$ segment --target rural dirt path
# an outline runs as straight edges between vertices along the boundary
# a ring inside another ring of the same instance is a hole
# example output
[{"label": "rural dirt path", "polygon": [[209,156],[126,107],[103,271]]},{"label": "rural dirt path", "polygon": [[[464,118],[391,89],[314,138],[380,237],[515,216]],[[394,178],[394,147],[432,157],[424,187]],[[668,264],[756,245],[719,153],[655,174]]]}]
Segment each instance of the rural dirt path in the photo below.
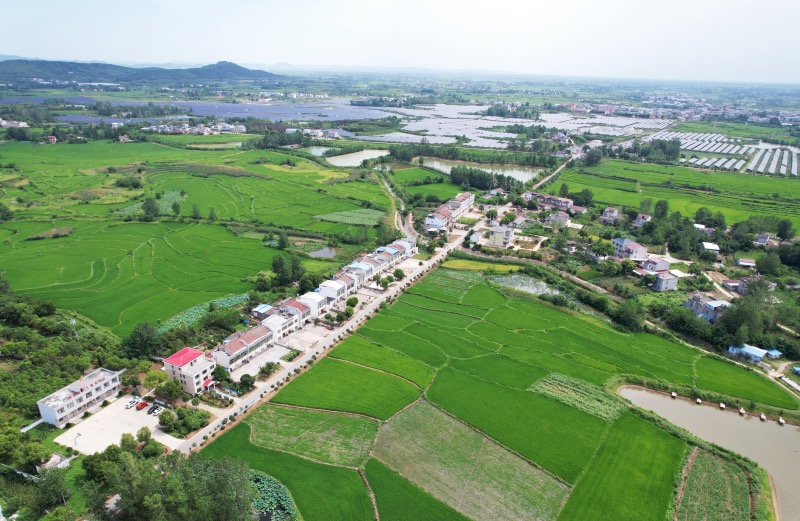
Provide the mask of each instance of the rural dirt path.
[{"label": "rural dirt path", "polygon": [[479,257],[490,259],[495,259],[519,261],[531,264],[543,266],[557,273],[563,277],[585,288],[603,295],[619,303],[623,301],[624,299],[613,294],[601,287],[593,284],[569,273],[559,270],[551,266],[544,262],[533,259],[528,259],[511,256],[502,256],[498,257],[489,255],[462,247],[460,251]]},{"label": "rural dirt path", "polygon": [[[679,486],[675,504],[680,506],[685,490],[687,480],[699,452],[699,447],[695,446],[692,450],[685,466],[681,474],[681,482]],[[679,521],[679,510],[677,507],[673,516],[674,521]]]},{"label": "rural dirt path", "polygon": [[409,238],[416,239],[418,235],[413,227],[413,219],[411,213],[403,220],[402,213],[405,209],[405,203],[393,190],[391,186],[385,178],[382,178],[383,182],[391,197],[395,199],[399,204],[398,211],[395,212],[395,219],[396,227]]},{"label": "rural dirt path", "polygon": [[544,178],[533,185],[534,190],[538,188],[542,185],[546,183],[552,178],[561,173],[567,166],[570,163],[579,156],[577,155],[573,155],[567,160],[559,167],[552,173]]}]

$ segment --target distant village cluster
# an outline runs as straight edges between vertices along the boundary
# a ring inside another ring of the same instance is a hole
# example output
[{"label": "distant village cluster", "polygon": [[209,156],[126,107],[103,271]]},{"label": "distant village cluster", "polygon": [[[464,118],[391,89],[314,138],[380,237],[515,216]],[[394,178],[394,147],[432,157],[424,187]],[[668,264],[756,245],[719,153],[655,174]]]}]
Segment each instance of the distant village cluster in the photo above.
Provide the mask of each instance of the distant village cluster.
[{"label": "distant village cluster", "polygon": [[[205,135],[209,135],[221,133],[245,133],[246,129],[245,125],[237,124],[219,123],[208,125],[201,124],[195,125],[190,125],[186,123],[172,125],[157,125],[145,127],[139,129],[145,132],[149,132],[169,134],[182,134]],[[119,123],[112,123],[112,127],[117,127],[122,125]]]},{"label": "distant village cluster", "polygon": [[20,121],[11,121],[0,118],[0,128],[27,128],[30,126],[26,122]]}]

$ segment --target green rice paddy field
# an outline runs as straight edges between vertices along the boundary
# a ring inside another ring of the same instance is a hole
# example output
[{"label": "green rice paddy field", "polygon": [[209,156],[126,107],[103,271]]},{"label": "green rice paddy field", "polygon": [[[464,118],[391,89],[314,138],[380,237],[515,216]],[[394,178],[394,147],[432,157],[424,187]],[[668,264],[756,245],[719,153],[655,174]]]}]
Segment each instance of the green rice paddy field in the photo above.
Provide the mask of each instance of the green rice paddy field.
[{"label": "green rice paddy field", "polygon": [[[363,474],[362,493],[371,490],[381,519],[432,519],[661,520],[670,512],[689,444],[634,414],[605,384],[627,374],[726,394],[732,397],[796,411],[798,400],[760,375],[693,349],[650,334],[622,334],[595,317],[564,312],[535,300],[509,298],[487,284],[480,272],[441,268],[428,275],[333,350],[328,356],[281,390],[263,412],[257,409],[245,422],[213,443],[202,453],[227,454],[251,460],[257,450],[261,455],[250,463],[285,480],[305,520],[372,518],[372,507],[356,500],[348,509],[339,503],[323,516],[303,499],[309,483],[319,479],[319,467],[310,468],[308,483],[293,462],[326,463],[334,476],[360,469]],[[702,479],[688,479],[684,496],[692,509],[707,498]],[[738,483],[728,488],[739,494],[723,504],[741,503],[742,485],[736,465],[718,464],[727,473],[717,479]],[[309,449],[308,438],[319,439],[320,449]],[[268,451],[282,451],[282,458],[268,458]],[[704,460],[695,472],[709,467]]]},{"label": "green rice paddy field", "polygon": [[[712,212],[721,211],[729,224],[746,219],[750,214],[779,215],[791,219],[796,225],[800,225],[800,180],[795,179],[722,172],[703,172],[683,167],[649,164],[615,160],[605,160],[595,167],[581,169],[584,173],[569,169],[563,172],[558,182],[567,183],[571,191],[576,192],[586,188],[593,190],[595,201],[611,205],[638,206],[644,198],[669,200],[671,211],[681,211],[684,215],[691,216],[701,207],[708,207]],[[671,182],[672,186],[664,186],[664,182]]]},{"label": "green rice paddy field", "polygon": [[[437,196],[442,200],[446,200],[456,195],[462,191],[461,187],[449,182],[449,176],[440,172],[424,168],[416,168],[398,162],[394,168],[394,174],[395,179],[399,184],[403,185],[406,191],[412,194],[433,195]],[[411,182],[424,180],[427,176],[434,179],[441,177],[445,177],[445,182],[413,186]]]},{"label": "green rice paddy field", "polygon": [[[74,310],[119,335],[124,335],[139,321],[165,319],[195,304],[232,294],[247,292],[253,287],[240,279],[271,268],[271,259],[280,251],[262,246],[259,240],[238,238],[221,227],[202,224],[117,222],[61,220],[53,222],[75,230],[67,237],[31,241],[24,239],[52,229],[53,224],[33,221],[8,222],[0,226],[0,264],[4,275],[20,293],[48,300],[60,307]],[[315,271],[327,269],[328,263],[304,258],[305,268]]]},{"label": "green rice paddy field", "polygon": [[[165,193],[179,202],[181,215],[189,217],[195,205],[204,219],[213,208],[219,219],[293,226],[318,231],[345,232],[352,224],[324,221],[316,216],[340,212],[360,212],[365,202],[382,209],[389,206],[388,196],[377,181],[337,183],[348,174],[293,157],[294,167],[281,166],[288,156],[269,151],[192,151],[148,143],[113,143],[96,141],[87,144],[42,146],[29,143],[0,143],[3,165],[14,164],[16,168],[0,168],[0,200],[15,212],[14,220],[0,224],[0,271],[16,291],[50,301],[60,307],[72,309],[120,336],[128,333],[138,321],[162,321],[193,305],[251,290],[253,285],[241,280],[267,270],[278,251],[262,245],[257,237],[236,237],[222,226],[200,221],[142,223],[124,221],[145,198]],[[118,187],[115,182],[133,174],[144,183],[141,189]],[[304,265],[310,271],[330,270],[331,263],[305,258]],[[67,236],[37,240],[25,239],[56,233]],[[172,216],[171,199],[166,199],[163,211]]]}]

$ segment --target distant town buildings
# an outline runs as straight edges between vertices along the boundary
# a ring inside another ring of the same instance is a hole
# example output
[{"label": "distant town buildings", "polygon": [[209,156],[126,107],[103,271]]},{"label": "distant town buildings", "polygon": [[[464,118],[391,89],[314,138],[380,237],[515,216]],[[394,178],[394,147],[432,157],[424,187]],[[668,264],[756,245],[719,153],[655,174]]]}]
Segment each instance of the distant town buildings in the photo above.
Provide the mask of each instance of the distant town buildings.
[{"label": "distant town buildings", "polygon": [[20,121],[11,121],[0,118],[0,128],[27,128],[30,126],[26,122]]},{"label": "distant town buildings", "polygon": [[246,133],[246,126],[238,124],[231,125],[226,123],[207,125],[199,124],[194,126],[185,123],[174,125],[157,125],[141,128],[141,131],[168,134],[181,134],[204,135],[209,135],[221,133]]}]

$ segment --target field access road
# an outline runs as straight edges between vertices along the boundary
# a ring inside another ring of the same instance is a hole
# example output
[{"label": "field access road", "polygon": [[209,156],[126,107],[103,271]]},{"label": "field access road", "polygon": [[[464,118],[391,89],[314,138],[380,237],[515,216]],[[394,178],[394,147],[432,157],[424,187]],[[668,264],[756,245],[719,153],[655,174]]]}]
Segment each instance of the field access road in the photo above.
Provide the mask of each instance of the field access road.
[{"label": "field access road", "polygon": [[567,165],[580,156],[580,154],[574,154],[552,173],[544,178],[533,185],[534,190],[538,188],[542,185],[546,183],[552,178],[561,173],[567,166]]},{"label": "field access road", "polygon": [[419,236],[413,227],[413,220],[411,212],[403,220],[402,213],[405,209],[405,202],[399,197],[398,197],[387,180],[383,178],[383,182],[391,197],[395,199],[399,204],[399,206],[395,213],[396,227],[408,238],[416,239]]},{"label": "field access road", "polygon": [[488,255],[478,251],[471,250],[462,246],[461,250],[465,253],[478,257],[482,257],[487,259],[500,260],[508,260],[527,263],[542,266],[561,275],[561,276],[587,289],[605,296],[619,303],[623,301],[624,299],[613,294],[601,287],[593,284],[569,273],[558,269],[542,261],[534,259],[503,255],[499,257],[492,255]]},{"label": "field access road", "polygon": [[[326,355],[330,348],[335,346],[348,330],[353,330],[378,310],[381,304],[400,295],[410,284],[413,278],[431,270],[453,250],[459,247],[467,233],[462,230],[455,230],[450,236],[450,241],[429,259],[425,261],[410,258],[397,265],[406,273],[406,278],[358,309],[348,321],[334,331],[328,331],[314,344],[307,348],[287,367],[263,382],[256,382],[256,388],[243,398],[238,400],[232,407],[223,410],[217,409],[219,416],[215,418],[205,427],[189,438],[183,441],[177,449],[184,453],[188,453],[198,448],[206,436],[210,439],[212,434],[219,431],[223,421],[235,412],[241,414],[263,401],[268,401],[275,392],[271,387],[289,378],[296,370],[300,370],[316,355],[317,359]],[[284,344],[289,344],[292,334],[282,340]]]}]

